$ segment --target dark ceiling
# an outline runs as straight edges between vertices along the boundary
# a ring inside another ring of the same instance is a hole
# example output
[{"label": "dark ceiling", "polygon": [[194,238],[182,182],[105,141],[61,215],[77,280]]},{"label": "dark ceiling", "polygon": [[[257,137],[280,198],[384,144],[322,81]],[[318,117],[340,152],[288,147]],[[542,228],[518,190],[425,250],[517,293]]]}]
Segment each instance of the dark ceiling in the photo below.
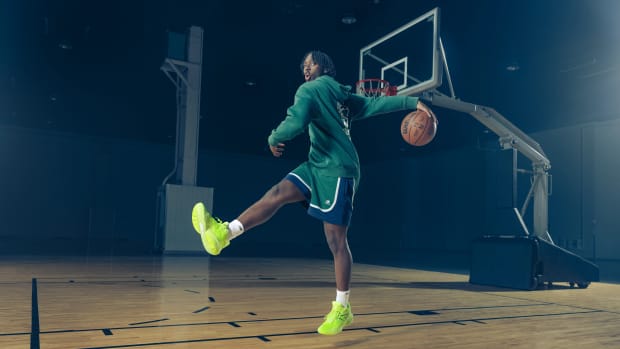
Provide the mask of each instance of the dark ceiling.
[{"label": "dark ceiling", "polygon": [[[620,45],[619,2],[612,0],[531,0],[527,1],[387,0],[287,0],[253,1],[231,0],[77,1],[3,1],[0,23],[0,124],[38,129],[173,144],[175,131],[175,88],[159,68],[165,58],[167,31],[183,32],[192,25],[204,28],[204,40],[200,148],[268,156],[266,137],[283,117],[302,79],[298,66],[304,52],[317,48],[330,54],[338,67],[338,80],[352,85],[357,78],[359,49],[434,7],[441,7],[441,32],[457,96],[465,101],[491,106],[527,132],[619,117]],[[489,140],[484,128],[468,115],[437,108],[440,126],[436,141],[423,148],[407,147],[397,132],[402,115],[371,119],[357,124],[353,135],[363,161],[395,156],[412,156],[439,149]],[[307,147],[303,137],[291,143],[289,156],[303,158]],[[344,14],[354,14],[358,21],[350,26],[341,22]],[[507,70],[508,65],[518,65],[519,70]]]}]

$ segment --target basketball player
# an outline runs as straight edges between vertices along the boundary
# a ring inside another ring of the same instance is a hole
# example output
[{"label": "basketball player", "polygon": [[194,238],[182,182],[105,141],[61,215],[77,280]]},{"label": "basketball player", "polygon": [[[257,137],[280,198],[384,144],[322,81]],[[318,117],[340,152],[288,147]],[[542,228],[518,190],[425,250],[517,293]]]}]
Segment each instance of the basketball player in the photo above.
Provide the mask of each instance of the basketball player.
[{"label": "basketball player", "polygon": [[415,97],[397,96],[371,98],[353,94],[350,87],[341,84],[335,80],[336,70],[331,58],[323,52],[311,51],[304,56],[301,66],[305,81],[297,90],[293,104],[288,110],[285,118],[268,138],[269,147],[275,157],[281,157],[285,149],[285,143],[307,130],[310,138],[309,159],[294,169],[233,221],[227,223],[211,216],[202,203],[198,203],[193,207],[192,220],[194,228],[200,235],[204,247],[209,254],[218,255],[234,238],[271,218],[283,205],[298,202],[304,202],[309,215],[322,221],[327,242],[333,255],[337,290],[330,312],[318,329],[319,333],[329,335],[340,333],[344,327],[354,320],[348,300],[351,276],[352,258],[347,239],[347,232],[353,209],[353,201],[360,176],[360,166],[358,156],[350,137],[350,126],[352,122],[376,115],[403,110],[420,109],[430,114],[429,109]]}]

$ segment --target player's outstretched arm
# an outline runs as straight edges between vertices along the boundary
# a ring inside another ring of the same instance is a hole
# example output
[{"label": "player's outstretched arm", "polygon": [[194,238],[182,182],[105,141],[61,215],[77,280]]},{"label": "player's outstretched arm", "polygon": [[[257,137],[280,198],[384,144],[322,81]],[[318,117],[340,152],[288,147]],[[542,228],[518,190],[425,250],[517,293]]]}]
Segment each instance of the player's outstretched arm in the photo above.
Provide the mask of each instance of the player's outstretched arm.
[{"label": "player's outstretched arm", "polygon": [[368,97],[351,94],[350,98],[347,101],[353,116],[352,121],[361,120],[373,116],[386,114],[399,111],[409,110],[413,110],[417,108],[419,100],[417,97],[401,96],[386,96],[375,98]]}]

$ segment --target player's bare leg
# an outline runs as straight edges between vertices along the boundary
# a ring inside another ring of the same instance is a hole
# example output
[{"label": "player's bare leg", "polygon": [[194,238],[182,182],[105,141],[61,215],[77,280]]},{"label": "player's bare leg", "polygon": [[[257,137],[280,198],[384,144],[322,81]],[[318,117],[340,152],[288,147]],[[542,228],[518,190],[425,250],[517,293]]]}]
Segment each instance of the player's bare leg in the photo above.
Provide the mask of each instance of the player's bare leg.
[{"label": "player's bare leg", "polygon": [[230,244],[230,240],[240,235],[245,231],[265,222],[273,216],[283,205],[304,200],[305,198],[301,191],[289,180],[284,179],[274,186],[260,199],[243,212],[238,218],[229,223],[221,221],[213,216],[205,209],[204,204],[200,202],[195,205],[192,211],[192,223],[196,231],[201,235],[201,239],[203,246],[208,253],[212,255],[217,255],[226,247]]},{"label": "player's bare leg", "polygon": [[348,244],[347,237],[347,233],[348,227],[324,222],[324,231],[330,249],[333,255],[337,292],[337,296],[336,301],[332,302],[332,309],[318,329],[319,333],[327,335],[333,335],[341,332],[344,327],[350,324],[353,320],[353,316],[350,305],[348,301],[349,288],[351,279],[352,257]]},{"label": "player's bare leg", "polygon": [[267,221],[283,206],[290,203],[299,202],[305,200],[303,193],[290,181],[286,179],[282,179],[279,183],[274,186],[263,195],[264,196],[248,208],[236,219],[243,224],[243,229],[247,231],[248,230]]},{"label": "player's bare leg", "polygon": [[348,245],[347,236],[348,227],[324,222],[324,230],[326,239],[333,256],[337,289],[341,291],[345,291],[349,290],[351,278],[351,274],[352,256]]}]

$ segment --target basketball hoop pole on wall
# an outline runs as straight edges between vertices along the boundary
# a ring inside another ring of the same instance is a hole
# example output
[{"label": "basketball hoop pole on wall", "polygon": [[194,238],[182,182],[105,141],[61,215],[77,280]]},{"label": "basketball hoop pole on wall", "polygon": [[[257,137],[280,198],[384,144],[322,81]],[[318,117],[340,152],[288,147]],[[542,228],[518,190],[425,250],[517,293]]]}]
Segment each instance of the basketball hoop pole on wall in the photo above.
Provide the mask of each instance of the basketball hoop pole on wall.
[{"label": "basketball hoop pole on wall", "polygon": [[184,33],[168,32],[168,54],[161,65],[160,69],[176,87],[176,128],[174,168],[163,180],[157,192],[156,217],[154,236],[154,251],[161,253],[196,253],[202,250],[186,232],[193,229],[188,214],[196,202],[203,202],[211,212],[213,207],[213,188],[197,187],[197,170],[198,166],[201,93],[201,80],[203,56],[203,38],[204,30],[200,27],[192,26]]},{"label": "basketball hoop pole on wall", "polygon": [[176,87],[177,119],[175,159],[175,165],[173,170],[163,181],[162,185],[166,184],[172,176],[176,175],[175,182],[179,184],[194,186],[197,180],[198,142],[199,138],[200,106],[202,63],[203,29],[192,25],[185,34],[169,33],[168,54],[160,68],[163,72]]}]

